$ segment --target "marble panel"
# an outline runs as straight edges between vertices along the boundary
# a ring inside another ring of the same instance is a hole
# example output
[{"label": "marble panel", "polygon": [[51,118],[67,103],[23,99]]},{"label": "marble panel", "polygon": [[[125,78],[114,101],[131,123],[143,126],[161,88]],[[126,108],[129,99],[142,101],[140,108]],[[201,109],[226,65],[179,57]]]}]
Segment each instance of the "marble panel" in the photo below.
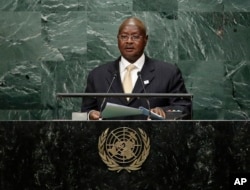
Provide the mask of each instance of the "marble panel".
[{"label": "marble panel", "polygon": [[[67,53],[72,53],[81,55],[85,54],[86,50],[86,42],[87,44],[86,35],[87,28],[86,25],[87,23],[86,12],[82,11],[83,12],[67,12],[51,13],[47,14],[47,13],[43,14],[42,18],[43,22],[43,37],[45,42],[47,46],[51,47],[51,49],[55,49],[54,51],[61,54],[61,56],[55,55],[58,57],[59,61],[65,60],[64,53],[69,54]],[[46,59],[45,59],[45,61],[51,61]]]},{"label": "marble panel", "polygon": [[177,0],[178,2],[178,11],[195,12],[220,12],[224,11],[224,4],[227,0],[225,2],[222,0],[187,0]]},{"label": "marble panel", "polygon": [[222,33],[221,37],[223,41],[223,46],[225,58],[224,59],[229,61],[231,60],[235,61],[236,60],[249,60],[250,58],[250,46],[249,42],[250,38],[250,13],[248,12],[230,12],[232,13],[227,13],[223,14],[223,18]]},{"label": "marble panel", "polygon": [[41,36],[41,32],[40,13],[32,12],[0,12],[0,37],[1,35],[0,42],[0,61],[2,62],[19,61],[17,62],[26,61],[35,61],[40,60],[43,55],[44,50]]},{"label": "marble panel", "polygon": [[87,0],[87,10],[90,11],[98,12],[99,11],[132,11],[132,0]]},{"label": "marble panel", "polygon": [[0,3],[0,11],[40,11],[41,7],[41,0],[1,0]]},{"label": "marble panel", "polygon": [[48,12],[57,13],[63,11],[61,12],[68,11],[73,11],[86,10],[86,1],[88,0],[80,0],[82,1],[76,0],[42,0],[42,8],[41,8],[43,12]]},{"label": "marble panel", "polygon": [[22,62],[11,62],[7,63],[9,66],[8,72],[4,73],[1,77],[2,84],[0,87],[0,109],[30,109],[41,108],[41,72],[39,62],[34,62],[24,61]]},{"label": "marble panel", "polygon": [[210,119],[223,119],[224,115],[223,112],[224,92],[224,87],[223,79],[225,71],[224,67],[223,62],[205,61],[182,61],[177,63],[183,72],[184,77],[186,86],[189,93],[193,94],[193,119],[209,118]]},{"label": "marble panel", "polygon": [[210,13],[188,12],[179,12],[178,17],[178,34],[179,36],[178,41],[179,59],[182,60],[224,60],[225,55],[224,53],[223,40],[220,33],[221,29],[221,24],[223,23],[222,18],[222,13]]},{"label": "marble panel", "polygon": [[136,11],[151,11],[164,12],[173,11],[171,12],[177,11],[178,7],[178,1],[176,0],[153,0],[155,1],[149,0],[133,0],[133,10]]},{"label": "marble panel", "polygon": [[[226,81],[230,84],[230,88],[226,92],[227,96],[227,100],[232,100],[230,101],[226,101],[225,104],[225,111],[226,109],[232,115],[233,112],[241,118],[245,118],[245,119],[249,118],[250,114],[249,105],[250,107],[250,99],[249,101],[250,93],[250,62],[248,61],[238,61],[232,62],[234,61],[230,61],[225,64],[226,71],[225,75]],[[231,105],[230,102],[234,102],[234,106]],[[237,109],[234,110],[235,106]]]},{"label": "marble panel", "polygon": [[179,34],[179,58],[182,60],[194,59],[201,60],[249,60],[249,52],[250,46],[248,42],[250,32],[249,31],[249,13],[208,13],[186,12],[180,13],[178,18]]},{"label": "marble panel", "polygon": [[224,3],[224,10],[226,11],[241,12],[245,11],[243,12],[249,12],[250,10],[250,1],[244,0],[226,0],[222,3]]},{"label": "marble panel", "polygon": [[89,22],[88,21],[87,36],[88,41],[87,44],[87,52],[88,66],[93,68],[108,61],[117,59],[117,58],[120,54],[117,45],[117,38],[118,28],[120,24],[121,20],[125,19],[129,14],[128,13],[108,12],[91,12],[88,14],[88,18]]},{"label": "marble panel", "polygon": [[177,22],[177,16],[175,13],[171,12],[148,12],[145,17],[145,24],[147,25],[148,29],[148,33],[149,37],[148,44],[146,48],[146,52],[149,56],[153,58],[170,62],[174,62],[176,63],[178,59],[178,43]]}]

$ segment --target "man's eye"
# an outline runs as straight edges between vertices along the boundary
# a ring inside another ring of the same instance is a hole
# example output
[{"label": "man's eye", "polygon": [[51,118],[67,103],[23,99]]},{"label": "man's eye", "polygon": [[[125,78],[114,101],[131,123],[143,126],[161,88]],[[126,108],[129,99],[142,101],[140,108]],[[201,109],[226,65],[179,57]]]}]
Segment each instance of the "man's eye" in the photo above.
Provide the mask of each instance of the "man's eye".
[{"label": "man's eye", "polygon": [[132,36],[128,35],[120,35],[119,38],[124,41],[126,41],[130,39],[134,41],[139,41],[142,36],[138,35],[130,35]]},{"label": "man's eye", "polygon": [[137,40],[141,38],[139,37],[141,36],[136,35],[132,36],[133,41],[134,40]]}]

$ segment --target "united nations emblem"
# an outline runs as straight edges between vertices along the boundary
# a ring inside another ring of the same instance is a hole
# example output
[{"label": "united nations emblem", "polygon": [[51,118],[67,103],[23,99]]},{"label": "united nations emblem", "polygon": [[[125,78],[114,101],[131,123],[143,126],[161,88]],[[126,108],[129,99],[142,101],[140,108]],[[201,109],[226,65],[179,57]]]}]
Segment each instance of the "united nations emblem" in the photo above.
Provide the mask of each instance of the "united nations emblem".
[{"label": "united nations emblem", "polygon": [[104,163],[107,165],[109,170],[119,172],[124,169],[129,172],[139,170],[149,154],[150,148],[150,141],[146,134],[142,129],[138,128],[139,133],[132,129],[127,127],[121,127],[116,129],[109,132],[109,128],[107,129],[100,135],[98,144],[99,154]]}]

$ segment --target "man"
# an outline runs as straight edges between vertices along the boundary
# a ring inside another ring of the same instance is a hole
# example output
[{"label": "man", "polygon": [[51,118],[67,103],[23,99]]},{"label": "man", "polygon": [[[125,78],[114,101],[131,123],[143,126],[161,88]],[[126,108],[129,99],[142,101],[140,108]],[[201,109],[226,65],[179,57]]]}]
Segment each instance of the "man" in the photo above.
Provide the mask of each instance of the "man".
[{"label": "man", "polygon": [[[174,65],[164,62],[152,59],[148,57],[143,53],[148,40],[146,28],[142,21],[137,18],[133,17],[125,20],[119,28],[117,37],[118,41],[118,45],[121,55],[117,60],[108,63],[100,66],[92,70],[89,74],[87,81],[86,93],[106,93],[110,86],[109,93],[170,93],[187,93],[180,70]],[[152,108],[151,111],[165,118],[167,117],[167,110],[181,110],[183,114],[190,115],[191,109],[191,100],[180,98],[149,98],[148,101],[144,98],[138,98],[132,97],[128,99],[125,97],[114,97],[106,99],[109,102],[137,108],[141,106],[148,108]],[[83,112],[88,112],[89,118],[91,120],[97,120],[101,119],[101,113],[103,98],[83,98],[82,109]],[[132,85],[132,89],[127,89],[127,81]],[[120,118],[123,119],[142,119],[142,117],[133,118],[130,117],[126,118]],[[133,67],[130,72],[127,66]],[[130,77],[125,76],[130,74]]]}]

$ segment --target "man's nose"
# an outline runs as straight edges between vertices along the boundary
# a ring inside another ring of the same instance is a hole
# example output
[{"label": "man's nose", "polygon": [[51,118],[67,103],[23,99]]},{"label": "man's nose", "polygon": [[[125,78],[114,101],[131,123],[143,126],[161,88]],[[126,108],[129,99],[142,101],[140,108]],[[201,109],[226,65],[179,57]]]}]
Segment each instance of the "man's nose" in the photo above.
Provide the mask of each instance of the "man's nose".
[{"label": "man's nose", "polygon": [[128,40],[126,41],[129,43],[133,43],[134,42],[132,38],[132,36],[129,36]]}]

